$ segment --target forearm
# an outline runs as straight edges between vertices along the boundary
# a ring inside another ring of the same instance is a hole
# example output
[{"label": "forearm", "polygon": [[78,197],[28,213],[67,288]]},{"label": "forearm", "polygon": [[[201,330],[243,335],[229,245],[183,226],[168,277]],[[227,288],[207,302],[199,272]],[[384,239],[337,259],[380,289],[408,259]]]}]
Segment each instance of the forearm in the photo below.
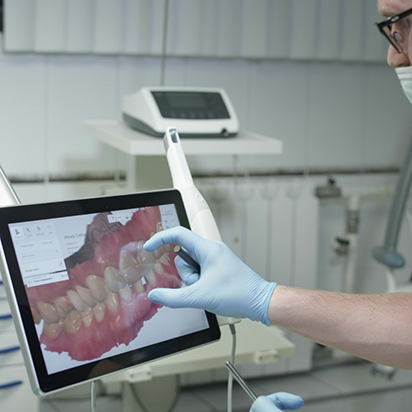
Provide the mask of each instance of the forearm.
[{"label": "forearm", "polygon": [[401,368],[412,369],[412,329],[411,325],[412,311],[412,295],[406,294],[361,295],[353,294],[344,294],[322,291],[297,289],[281,286],[277,286],[272,296],[268,311],[268,316],[272,324],[281,326],[324,345],[336,348],[368,360]]}]

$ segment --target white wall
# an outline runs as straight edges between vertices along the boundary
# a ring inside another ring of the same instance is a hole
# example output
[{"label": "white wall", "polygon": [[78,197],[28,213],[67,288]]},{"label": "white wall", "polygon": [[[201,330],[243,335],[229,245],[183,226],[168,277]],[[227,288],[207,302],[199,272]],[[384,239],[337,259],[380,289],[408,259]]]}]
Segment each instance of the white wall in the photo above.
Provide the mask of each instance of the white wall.
[{"label": "white wall", "polygon": [[[409,140],[412,123],[411,108],[402,92],[394,71],[384,64],[280,61],[271,59],[265,61],[229,59],[169,58],[166,68],[166,86],[224,86],[232,99],[239,116],[241,127],[281,139],[284,143],[284,155],[241,159],[241,163],[253,169],[346,167],[356,168],[399,165]],[[153,57],[130,57],[120,56],[9,54],[1,53],[0,58],[0,127],[3,146],[0,156],[0,162],[10,175],[25,175],[54,173],[104,171],[117,169],[122,162],[114,150],[93,140],[82,131],[82,122],[86,119],[120,119],[122,96],[146,85],[160,85],[160,59]],[[191,159],[194,169],[230,170],[231,160],[223,156],[213,159],[202,157]]]}]

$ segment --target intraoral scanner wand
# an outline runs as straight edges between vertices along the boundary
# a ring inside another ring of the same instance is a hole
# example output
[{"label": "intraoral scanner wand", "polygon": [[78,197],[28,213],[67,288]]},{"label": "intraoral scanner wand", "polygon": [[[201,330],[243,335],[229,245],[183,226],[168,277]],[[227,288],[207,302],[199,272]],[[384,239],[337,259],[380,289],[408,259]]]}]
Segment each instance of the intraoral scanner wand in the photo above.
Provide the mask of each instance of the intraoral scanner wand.
[{"label": "intraoral scanner wand", "polygon": [[176,128],[168,127],[164,137],[164,143],[167,159],[173,182],[174,188],[178,189],[182,195],[183,200],[189,219],[192,230],[199,235],[209,240],[220,241],[221,239],[220,233],[210,209],[207,203],[199,191],[195,186],[181,144]]}]

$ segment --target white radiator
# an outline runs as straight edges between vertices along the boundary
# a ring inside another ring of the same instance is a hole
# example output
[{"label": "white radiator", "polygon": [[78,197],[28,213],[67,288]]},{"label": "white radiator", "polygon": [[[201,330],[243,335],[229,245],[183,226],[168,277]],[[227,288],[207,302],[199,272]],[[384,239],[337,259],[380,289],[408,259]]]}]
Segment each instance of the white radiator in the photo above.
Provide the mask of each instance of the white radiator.
[{"label": "white radiator", "polygon": [[[311,288],[316,288],[318,248],[319,206],[318,200],[314,195],[314,184],[303,179],[296,180],[251,178],[249,179],[211,179],[197,180],[196,184],[205,197],[211,208],[220,229],[223,240],[237,255],[259,274],[269,280],[284,285]],[[263,366],[253,365],[238,366],[239,371],[246,377],[254,377],[310,370],[312,363],[312,342],[288,331],[285,336],[296,344],[296,355],[289,359],[282,359],[278,363]],[[184,386],[227,379],[227,371],[223,370],[202,372],[183,375],[181,381]]]}]

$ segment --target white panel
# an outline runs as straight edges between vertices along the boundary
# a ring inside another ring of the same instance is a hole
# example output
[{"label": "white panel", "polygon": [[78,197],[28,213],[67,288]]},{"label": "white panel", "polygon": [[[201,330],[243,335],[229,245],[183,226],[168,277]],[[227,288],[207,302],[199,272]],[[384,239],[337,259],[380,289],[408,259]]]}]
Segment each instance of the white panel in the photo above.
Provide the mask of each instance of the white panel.
[{"label": "white panel", "polygon": [[298,59],[310,59],[314,57],[315,53],[316,25],[317,26],[317,0],[291,0],[292,4],[292,19],[291,26],[288,33],[291,38],[290,49],[290,57]]},{"label": "white panel", "polygon": [[50,171],[54,173],[69,172],[115,170],[115,149],[94,140],[83,131],[83,120],[92,118],[109,119],[116,116],[116,57],[88,56],[61,56],[50,58],[49,78],[48,83],[49,94],[48,98],[49,104],[48,119],[49,141],[48,151],[49,153]]},{"label": "white panel", "polygon": [[238,229],[239,225],[238,219],[238,215],[235,211],[237,201],[234,196],[235,190],[234,192],[233,182],[229,183],[226,183],[218,187],[226,193],[226,196],[220,204],[219,210],[218,221],[219,229],[223,240],[233,252],[240,256],[241,254],[241,242]]},{"label": "white panel", "polygon": [[274,198],[272,205],[271,231],[272,235],[271,246],[271,255],[268,280],[284,285],[289,286],[291,282],[292,244],[293,213],[292,200],[287,196],[286,189],[286,185],[276,182],[275,184],[279,185],[279,195]]},{"label": "white panel", "polygon": [[1,140],[0,163],[7,175],[23,175],[38,174],[43,175],[46,167],[45,160],[45,132],[46,128],[45,117],[45,82],[44,57],[36,55],[3,55],[0,50],[0,132]]},{"label": "white panel", "polygon": [[266,24],[268,24],[266,17],[268,9],[267,0],[242,0],[242,21],[241,44],[240,55],[243,57],[255,58],[259,57],[261,58],[266,57],[266,52],[267,48],[266,43],[266,37],[267,29]]},{"label": "white panel", "polygon": [[92,51],[94,35],[94,25],[95,15],[94,0],[70,0],[67,4],[67,46],[66,51],[70,53],[91,53]]},{"label": "white panel", "polygon": [[124,40],[123,51],[128,54],[139,54],[149,53],[150,49],[151,19],[151,0],[125,0],[124,25]]},{"label": "white panel", "polygon": [[342,30],[340,35],[341,39],[341,50],[340,55],[342,60],[352,60],[354,61],[363,59],[363,50],[364,8],[365,0],[344,0],[342,3],[341,22],[342,26]]},{"label": "white panel", "polygon": [[385,61],[386,59],[387,50],[389,45],[388,41],[380,34],[375,24],[373,23],[383,20],[383,17],[378,13],[377,8],[377,4],[376,0],[366,0],[366,19],[364,27],[364,59],[368,61]]},{"label": "white panel", "polygon": [[201,39],[202,44],[201,49],[201,55],[208,56],[215,56],[217,53],[218,41],[218,4],[220,0],[203,0],[203,15],[202,19],[203,21]]},{"label": "white panel", "polygon": [[340,23],[339,25],[340,15],[340,0],[319,0],[319,20],[317,38],[317,57],[320,59],[326,59],[330,60],[338,58],[339,36],[339,31]]},{"label": "white panel", "polygon": [[35,22],[33,17],[35,13],[35,2],[32,0],[5,0],[4,5],[4,47],[6,51],[28,51],[33,49],[34,45],[34,26]]},{"label": "white panel", "polygon": [[244,218],[247,223],[247,235],[245,239],[245,252],[244,256],[246,264],[262,277],[266,277],[268,235],[268,215],[270,211],[268,203],[262,197],[266,188],[267,187],[260,184],[254,179],[248,183],[249,188],[253,190],[252,197],[247,203],[246,214]]},{"label": "white panel", "polygon": [[40,52],[63,52],[66,47],[66,4],[65,0],[36,0],[35,23],[35,51]]},{"label": "white panel", "polygon": [[[188,61],[185,59],[174,57],[169,57],[166,62],[165,85],[174,87],[187,86],[187,69]],[[161,60],[159,58],[159,64],[161,64]]]},{"label": "white panel", "polygon": [[219,2],[218,23],[218,47],[217,56],[228,57],[238,56],[240,51],[240,41],[241,19],[241,13],[240,2],[237,0],[227,0]]},{"label": "white panel", "polygon": [[[313,63],[311,67],[310,120],[309,131],[310,135],[309,158],[309,165],[313,167],[360,167],[362,162],[364,123],[364,107],[365,91],[364,82],[365,70],[363,66],[353,64],[346,67],[341,64],[320,64]],[[335,91],[331,95],[331,90]]]},{"label": "white panel", "polygon": [[201,46],[201,38],[203,22],[203,17],[202,13],[203,9],[203,0],[177,0],[174,4],[174,17],[169,32],[173,31],[175,36],[175,44],[168,49],[169,52],[174,54],[187,56],[188,55],[199,55]]},{"label": "white panel", "polygon": [[122,26],[123,12],[122,8],[123,4],[120,0],[98,0],[95,4],[95,27],[94,50],[95,53],[100,53],[104,54],[111,53],[119,53],[122,47],[123,30]]},{"label": "white panel", "polygon": [[147,86],[155,86],[160,84],[160,63],[158,58],[154,57],[142,57],[122,56],[119,61],[120,61],[119,72],[118,70],[120,86],[119,87],[118,100],[116,104],[118,115],[120,116],[122,104],[123,96],[135,92],[142,87]]},{"label": "white panel", "polygon": [[307,112],[310,107],[308,103],[308,80],[309,72],[307,64],[292,62],[265,62],[253,65],[252,80],[253,87],[249,96],[250,110],[250,129],[262,134],[283,140],[283,152],[281,156],[260,156],[258,167],[274,168],[279,167],[294,167],[301,168],[305,159],[305,137],[307,133],[307,126],[306,122]]},{"label": "white panel", "polygon": [[317,267],[318,245],[319,209],[319,200],[314,195],[314,185],[308,181],[299,181],[291,187],[289,195],[293,197],[295,193],[299,195],[296,204],[296,220],[294,270],[294,286],[305,288],[316,288]]},{"label": "white panel", "polygon": [[[365,79],[367,93],[365,103],[365,120],[366,124],[365,139],[365,164],[378,166],[401,165],[410,142],[412,126],[411,105],[405,96],[402,90],[394,70],[385,66],[374,66],[370,65],[365,68],[366,72]],[[390,115],[388,112],[388,107],[390,107]]]},{"label": "white panel", "polygon": [[[163,35],[164,20],[165,4],[165,0],[151,0],[151,39],[150,52],[155,55],[159,55],[162,53]],[[170,16],[173,14],[170,11],[170,4],[169,6],[169,12],[168,27],[169,31],[172,23]]]},{"label": "white panel", "polygon": [[268,31],[267,52],[268,57],[279,58],[285,58],[289,55],[290,47],[290,41],[291,9],[291,0],[278,0],[276,1],[270,1],[267,16],[266,26]]}]

